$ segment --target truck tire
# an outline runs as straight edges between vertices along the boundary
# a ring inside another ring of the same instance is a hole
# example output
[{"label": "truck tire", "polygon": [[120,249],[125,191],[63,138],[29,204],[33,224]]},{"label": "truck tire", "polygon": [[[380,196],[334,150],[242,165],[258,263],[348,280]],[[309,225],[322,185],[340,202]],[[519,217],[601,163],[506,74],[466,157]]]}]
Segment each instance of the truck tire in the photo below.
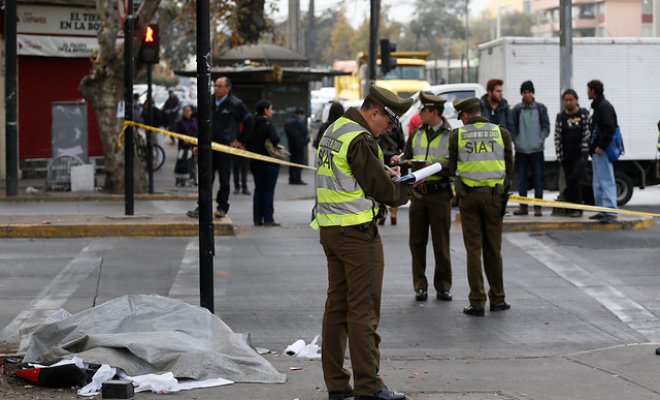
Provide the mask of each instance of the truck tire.
[{"label": "truck tire", "polygon": [[625,205],[631,198],[633,193],[634,187],[632,180],[623,172],[615,172],[615,179],[617,194],[617,205],[621,206]]}]

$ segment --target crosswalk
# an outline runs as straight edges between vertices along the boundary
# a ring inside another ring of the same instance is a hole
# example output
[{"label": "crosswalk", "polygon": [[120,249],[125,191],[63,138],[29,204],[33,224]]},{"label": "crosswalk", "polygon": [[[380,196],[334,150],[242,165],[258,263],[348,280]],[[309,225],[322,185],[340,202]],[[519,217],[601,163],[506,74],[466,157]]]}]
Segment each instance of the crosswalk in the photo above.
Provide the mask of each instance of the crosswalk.
[{"label": "crosswalk", "polygon": [[[588,271],[585,267],[586,261],[581,259],[579,264],[550,246],[526,233],[516,233],[505,236],[510,243],[520,248],[588,296],[595,300],[608,310],[624,323],[642,335],[651,342],[660,342],[660,319],[641,305],[631,299],[603,279]],[[591,266],[591,271],[596,267]]]},{"label": "crosswalk", "polygon": [[[86,246],[65,266],[63,270],[52,279],[38,294],[25,309],[18,314],[2,331],[0,337],[6,340],[17,339],[20,332],[28,331],[35,326],[60,309],[80,286],[91,275],[100,271],[103,259],[98,253],[111,249],[113,244],[108,240],[103,241],[97,240]],[[24,339],[19,348],[24,349],[26,344]]]},{"label": "crosswalk", "polygon": [[[629,328],[651,342],[660,342],[660,319],[651,311],[629,297],[619,289],[623,282],[608,279],[606,275],[594,273],[598,266],[590,264],[588,260],[575,257],[564,249],[528,233],[516,233],[504,235],[506,247],[514,246],[522,251],[522,259],[532,259],[570,284],[583,295],[594,300]],[[96,282],[95,278],[103,268],[104,254],[114,251],[119,239],[95,239],[78,251],[56,261],[68,260],[63,269],[52,278],[0,332],[0,341],[16,341],[19,337],[19,332],[29,331],[31,327],[43,322],[47,317],[63,307],[85,282]],[[181,242],[177,241],[177,247],[181,245],[181,257],[175,273],[170,276],[171,281],[164,281],[166,295],[192,304],[199,304],[199,248],[197,238],[182,238]],[[453,240],[452,245],[452,253],[457,274],[460,269],[465,257],[463,245],[460,240]],[[216,258],[221,260],[236,256],[227,242],[216,243]],[[21,255],[7,252],[0,255],[0,267],[8,264]],[[226,296],[224,280],[217,280],[215,286],[215,297]],[[0,309],[4,300],[0,299]],[[0,268],[0,281],[2,272]]]}]

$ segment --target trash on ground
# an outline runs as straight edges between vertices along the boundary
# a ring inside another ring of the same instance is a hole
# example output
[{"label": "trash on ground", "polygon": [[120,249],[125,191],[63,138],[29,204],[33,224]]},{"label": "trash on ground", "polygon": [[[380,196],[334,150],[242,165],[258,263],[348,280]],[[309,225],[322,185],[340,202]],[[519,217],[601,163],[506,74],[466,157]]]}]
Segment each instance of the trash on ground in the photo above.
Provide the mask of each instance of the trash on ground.
[{"label": "trash on ground", "polygon": [[303,370],[303,367],[289,367],[290,372],[291,371],[294,371]]},{"label": "trash on ground", "polygon": [[103,399],[132,399],[134,396],[134,385],[132,381],[126,380],[108,380],[103,383],[101,388],[102,390],[101,394]]},{"label": "trash on ground", "polygon": [[284,354],[301,358],[316,359],[321,359],[320,349],[317,343],[319,338],[318,334],[309,344],[306,344],[304,340],[300,339],[296,341],[290,345],[284,350]]},{"label": "trash on ground", "polygon": [[26,193],[29,194],[35,194],[39,193],[39,190],[32,186],[28,186],[25,190]]},{"label": "trash on ground", "polygon": [[[249,335],[234,333],[221,319],[202,308],[157,295],[132,295],[121,297],[73,315],[63,316],[58,320],[52,320],[37,327],[31,334],[27,347],[24,362],[47,364],[59,359],[77,357],[89,364],[106,365],[123,370],[125,376],[118,372],[122,379],[131,378],[139,388],[139,376],[150,374],[171,374],[172,378],[191,379],[196,382],[177,382],[179,386],[166,386],[162,392],[178,391],[191,385],[216,385],[237,382],[262,383],[282,383],[286,381],[286,375],[279,373],[269,362],[259,355],[250,342]],[[73,364],[72,368],[80,369]]]}]

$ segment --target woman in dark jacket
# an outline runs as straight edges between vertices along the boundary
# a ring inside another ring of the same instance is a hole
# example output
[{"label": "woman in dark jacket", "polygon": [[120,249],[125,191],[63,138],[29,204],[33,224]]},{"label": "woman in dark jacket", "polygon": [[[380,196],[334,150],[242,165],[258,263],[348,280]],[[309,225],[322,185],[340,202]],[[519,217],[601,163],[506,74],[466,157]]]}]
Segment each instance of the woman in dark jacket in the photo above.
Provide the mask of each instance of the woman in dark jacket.
[{"label": "woman in dark jacket", "polygon": [[[177,159],[174,172],[176,180],[176,186],[186,186],[186,184],[197,185],[196,172],[196,164],[192,149],[192,144],[182,140],[178,140],[178,146]],[[174,132],[193,137],[198,137],[198,125],[197,120],[193,115],[192,105],[185,105],[182,110],[182,118],[175,122]]]},{"label": "woman in dark jacket", "polygon": [[[269,227],[278,226],[281,224],[275,222],[273,217],[274,211],[274,193],[279,171],[279,165],[272,163],[255,160],[251,160],[250,169],[254,177],[255,187],[253,201],[253,220],[255,226],[264,226]],[[265,140],[270,139],[274,146],[279,144],[280,140],[279,136],[271,122],[273,111],[272,104],[266,100],[262,100],[257,103],[256,109],[255,128],[248,142],[248,150],[263,155],[268,155],[265,145]]]}]

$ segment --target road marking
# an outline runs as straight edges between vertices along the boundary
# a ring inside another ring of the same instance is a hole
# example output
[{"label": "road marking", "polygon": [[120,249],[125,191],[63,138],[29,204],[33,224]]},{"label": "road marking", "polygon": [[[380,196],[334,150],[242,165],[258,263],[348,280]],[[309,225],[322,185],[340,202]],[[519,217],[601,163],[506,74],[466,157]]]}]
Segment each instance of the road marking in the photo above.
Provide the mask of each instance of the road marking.
[{"label": "road marking", "polygon": [[179,206],[176,206],[172,201],[156,200],[149,202],[163,212],[173,214],[182,214],[186,211]]},{"label": "road marking", "polygon": [[[95,241],[83,248],[73,260],[54,278],[50,281],[32,301],[28,307],[17,315],[3,330],[0,337],[13,340],[17,338],[39,324],[61,308],[78,289],[83,282],[92,274],[98,271],[102,262],[102,257],[97,254],[98,251],[111,249],[112,247],[106,238],[103,242]],[[26,349],[30,335],[24,335],[21,342],[20,350]]]},{"label": "road marking", "polygon": [[564,279],[583,291],[587,295],[597,301],[623,322],[652,342],[660,342],[660,320],[653,314],[636,302],[626,296],[618,290],[593,274],[568,259],[563,255],[539,240],[530,237],[528,233],[506,234],[507,240],[538,260]]},{"label": "road marking", "polygon": [[185,249],[180,268],[174,280],[169,292],[168,297],[173,298],[190,300],[196,297],[199,298],[199,287],[198,280],[199,275],[198,271],[199,267],[199,245],[197,239],[191,239]]},{"label": "road marking", "polygon": [[[200,298],[199,271],[199,243],[197,238],[190,240],[184,251],[184,255],[182,259],[180,267],[169,291],[168,297],[175,298],[193,304],[199,304]],[[214,295],[221,295],[225,294],[224,281],[219,283],[219,278],[214,274]],[[227,256],[229,252],[229,246],[218,245],[217,241],[215,246],[216,254],[214,258],[221,258]]]}]

